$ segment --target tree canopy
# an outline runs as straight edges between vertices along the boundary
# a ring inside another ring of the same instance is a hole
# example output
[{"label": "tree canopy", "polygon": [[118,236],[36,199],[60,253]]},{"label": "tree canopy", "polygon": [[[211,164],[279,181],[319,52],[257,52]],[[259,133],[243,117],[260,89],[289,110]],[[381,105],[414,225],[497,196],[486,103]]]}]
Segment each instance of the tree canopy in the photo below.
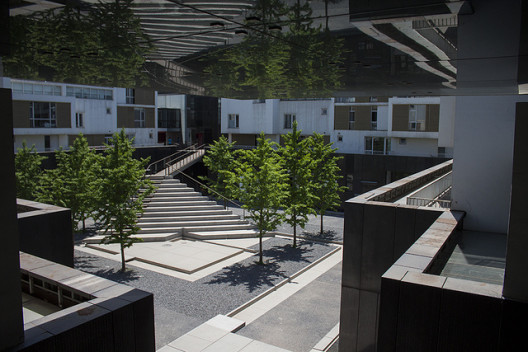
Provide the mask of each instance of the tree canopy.
[{"label": "tree canopy", "polygon": [[106,236],[102,243],[119,243],[121,251],[122,270],[125,271],[124,249],[142,240],[135,236],[140,229],[137,225],[137,215],[143,212],[143,200],[154,191],[154,187],[149,179],[145,179],[145,169],[149,159],[137,160],[132,157],[134,149],[131,142],[128,138],[124,129],[119,133],[115,133],[107,146],[102,163],[101,171],[102,177],[98,189],[100,203],[97,209],[96,213]]},{"label": "tree canopy", "polygon": [[37,153],[34,144],[29,149],[24,140],[22,147],[18,149],[15,158],[16,193],[18,198],[29,200],[34,200],[37,195],[37,188],[41,178],[42,172],[41,166],[42,162],[46,157],[41,156]]},{"label": "tree canopy", "polygon": [[282,160],[274,148],[274,144],[261,133],[255,150],[245,150],[241,155],[240,162],[235,171],[236,182],[231,183],[239,185],[237,189],[237,198],[242,201],[244,208],[248,210],[251,219],[258,229],[259,233],[259,263],[263,265],[262,240],[262,236],[267,232],[274,230],[281,222],[283,216],[278,210],[282,206],[285,195],[285,181],[286,175],[282,164]]},{"label": "tree canopy", "polygon": [[[296,2],[290,6],[280,0],[259,0],[251,14],[259,20],[257,24],[248,24],[249,32],[242,42],[227,48],[222,48],[210,55],[208,66],[204,69],[206,86],[212,95],[235,98],[243,98],[249,96],[255,96],[259,98],[282,98],[323,97],[329,95],[341,86],[339,65],[343,63],[343,44],[341,40],[331,35],[329,30],[313,25],[312,12],[309,4]],[[281,31],[276,29],[277,23],[285,24]]]},{"label": "tree canopy", "polygon": [[114,86],[130,86],[143,85],[147,80],[142,70],[146,54],[152,50],[153,46],[149,38],[142,30],[139,19],[134,14],[131,8],[132,0],[117,0],[110,2],[95,3],[90,11],[83,13],[69,3],[60,11],[54,10],[39,12],[29,16],[18,16],[10,17],[10,41],[17,44],[12,47],[11,55],[3,58],[4,74],[9,77],[31,79],[44,79],[59,82]]},{"label": "tree canopy", "polygon": [[284,161],[284,167],[287,174],[286,183],[286,196],[284,201],[284,205],[286,217],[285,221],[293,227],[293,247],[296,247],[297,241],[297,225],[300,225],[302,229],[308,221],[308,215],[315,212],[312,206],[316,197],[312,192],[315,186],[312,177],[312,171],[314,162],[311,157],[309,147],[309,139],[302,139],[300,130],[297,130],[297,122],[294,121],[291,132],[284,136],[284,145],[281,149],[281,155]]}]

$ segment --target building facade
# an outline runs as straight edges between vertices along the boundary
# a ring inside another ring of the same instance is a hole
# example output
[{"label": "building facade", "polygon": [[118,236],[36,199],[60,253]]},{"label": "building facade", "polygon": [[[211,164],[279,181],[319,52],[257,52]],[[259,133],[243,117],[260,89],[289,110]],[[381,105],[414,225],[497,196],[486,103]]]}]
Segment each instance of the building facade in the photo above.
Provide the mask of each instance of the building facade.
[{"label": "building facade", "polygon": [[221,99],[221,114],[222,132],[239,145],[255,145],[257,136],[261,132],[277,143],[281,142],[281,136],[291,131],[293,122],[296,121],[303,135],[322,134],[343,154],[369,154],[438,157],[450,157],[453,153],[453,122],[455,97],[350,97],[342,98],[288,100],[271,99],[261,100],[243,100]]}]

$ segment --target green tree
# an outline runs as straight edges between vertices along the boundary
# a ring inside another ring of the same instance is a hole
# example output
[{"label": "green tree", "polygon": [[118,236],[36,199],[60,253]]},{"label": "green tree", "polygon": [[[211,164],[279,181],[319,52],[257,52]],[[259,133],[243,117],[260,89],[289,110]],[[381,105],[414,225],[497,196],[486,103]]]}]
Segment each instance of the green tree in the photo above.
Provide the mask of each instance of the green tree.
[{"label": "green tree", "polygon": [[96,190],[99,180],[101,158],[95,152],[88,147],[88,143],[85,137],[81,134],[78,135],[68,153],[61,149],[56,153],[57,163],[57,168],[52,170],[47,170],[39,189],[38,201],[63,206],[71,209],[73,230],[76,230],[80,222],[85,230],[85,221],[95,210],[97,205]]},{"label": "green tree", "polygon": [[234,142],[230,143],[228,141],[223,135],[219,139],[212,144],[209,150],[203,158],[203,162],[208,169],[214,176],[214,178],[202,177],[199,178],[207,182],[209,187],[222,196],[225,209],[227,206],[227,199],[231,197],[229,184],[233,179],[232,175],[235,161],[233,153],[233,148]]},{"label": "green tree", "polygon": [[16,181],[17,197],[22,199],[33,200],[35,199],[37,192],[37,188],[43,173],[41,169],[41,162],[47,158],[39,155],[36,151],[34,144],[29,149],[23,140],[22,148],[18,148],[15,157],[15,169]]},{"label": "green tree", "polygon": [[258,229],[259,245],[259,264],[263,264],[262,238],[265,233],[273,230],[280,224],[283,217],[279,210],[285,196],[285,173],[282,167],[282,161],[277,152],[273,148],[275,144],[264,137],[264,133],[261,132],[256,149],[243,151],[240,162],[236,169],[236,179],[240,186],[237,190],[237,196],[243,204],[243,207],[248,210],[250,219],[254,222]]},{"label": "green tree", "polygon": [[143,212],[143,200],[154,191],[154,187],[149,179],[145,179],[145,169],[149,159],[138,160],[133,158],[132,154],[134,150],[132,143],[128,138],[123,128],[119,133],[115,133],[105,151],[101,171],[102,176],[98,190],[100,202],[97,212],[97,218],[101,223],[105,236],[103,243],[119,243],[121,252],[122,270],[125,271],[124,249],[142,240],[135,236],[139,230],[137,223],[137,215]]},{"label": "green tree", "polygon": [[141,72],[146,56],[153,48],[151,41],[141,28],[140,22],[131,9],[132,0],[116,0],[109,3],[103,2],[95,3],[89,12],[81,11],[69,3],[59,11],[55,9],[36,13],[29,16],[18,16],[10,17],[10,41],[16,43],[10,55],[3,58],[5,76],[33,79],[44,79],[62,82],[73,82],[83,84],[90,84],[120,86],[131,86],[140,85],[146,81],[146,76]]},{"label": "green tree", "polygon": [[311,191],[314,187],[312,179],[312,159],[310,158],[309,139],[301,139],[301,131],[297,129],[297,122],[293,121],[292,131],[284,136],[284,146],[281,150],[281,154],[284,161],[284,167],[288,176],[286,184],[287,197],[284,200],[284,208],[286,216],[285,221],[293,227],[293,247],[297,246],[297,224],[304,228],[308,220],[308,215],[315,212],[311,205],[314,203],[314,196]]},{"label": "green tree", "polygon": [[340,169],[337,162],[343,157],[334,156],[337,149],[332,148],[332,144],[325,143],[324,136],[316,133],[310,140],[310,147],[311,151],[310,156],[314,163],[313,173],[312,192],[315,197],[315,201],[314,206],[320,216],[320,233],[323,234],[323,216],[327,210],[331,210],[340,205],[341,201],[339,194],[345,190],[346,186],[339,186],[338,181],[343,176],[339,175]]}]

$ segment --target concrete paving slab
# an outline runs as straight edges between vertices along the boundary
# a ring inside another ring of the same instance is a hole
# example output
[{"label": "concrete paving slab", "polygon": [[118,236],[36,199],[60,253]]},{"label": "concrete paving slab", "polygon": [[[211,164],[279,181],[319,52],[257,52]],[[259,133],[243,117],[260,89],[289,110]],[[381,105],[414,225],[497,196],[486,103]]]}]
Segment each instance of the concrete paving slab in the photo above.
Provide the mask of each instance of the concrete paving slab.
[{"label": "concrete paving slab", "polygon": [[240,352],[287,352],[289,351],[278,347],[267,344],[264,343],[259,341],[254,340],[246,346],[242,349],[241,348]]},{"label": "concrete paving slab", "polygon": [[243,336],[238,335],[230,333],[215,342],[203,350],[203,352],[232,352],[239,351],[251,343],[253,340]]},{"label": "concrete paving slab", "polygon": [[217,315],[206,322],[206,324],[207,324],[214,327],[231,332],[235,332],[237,331],[244,326],[245,326],[245,322],[234,318],[228,317],[224,315]]},{"label": "concrete paving slab", "polygon": [[203,350],[213,343],[211,342],[189,334],[186,334],[172,342],[168,346],[187,352],[199,352]]},{"label": "concrete paving slab", "polygon": [[[191,273],[209,265],[211,265],[235,255],[242,251],[239,249],[233,248],[195,241],[180,240],[175,242],[154,242],[136,243],[131,247],[126,249],[125,255],[131,263],[136,261],[145,262],[149,264],[187,273]],[[111,258],[115,260],[120,260],[119,253],[119,245],[115,244],[107,245],[89,245],[93,249],[100,249],[108,254],[109,250],[115,253]]]}]

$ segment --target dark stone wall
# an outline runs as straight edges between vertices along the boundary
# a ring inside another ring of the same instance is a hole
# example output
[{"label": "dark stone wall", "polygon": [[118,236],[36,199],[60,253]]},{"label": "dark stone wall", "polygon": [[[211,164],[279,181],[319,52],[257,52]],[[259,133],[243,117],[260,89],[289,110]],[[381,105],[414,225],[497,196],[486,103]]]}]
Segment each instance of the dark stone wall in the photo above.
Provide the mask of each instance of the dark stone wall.
[{"label": "dark stone wall", "polygon": [[56,208],[53,210],[37,210],[18,214],[18,219],[20,250],[27,253],[67,266],[73,267],[74,263],[73,236],[70,209],[64,208],[54,207],[43,204],[41,206]]},{"label": "dark stone wall", "polygon": [[376,345],[379,303],[383,273],[389,269],[393,264],[423,233],[442,214],[443,210],[420,209],[416,207],[390,203],[372,202],[363,202],[351,200],[345,203],[343,258],[340,330],[340,338],[339,347],[341,352],[356,351],[376,351]]},{"label": "dark stone wall", "polygon": [[0,104],[3,108],[4,125],[0,130],[0,147],[3,152],[1,158],[2,171],[0,175],[0,180],[2,199],[0,203],[0,222],[2,226],[2,244],[0,248],[0,263],[2,282],[2,289],[0,289],[0,311],[2,315],[0,322],[0,350],[3,350],[22,341],[24,337],[23,328],[22,303],[20,283],[18,229],[16,218],[16,196],[13,142],[13,132],[11,104],[11,89],[0,89]]}]

